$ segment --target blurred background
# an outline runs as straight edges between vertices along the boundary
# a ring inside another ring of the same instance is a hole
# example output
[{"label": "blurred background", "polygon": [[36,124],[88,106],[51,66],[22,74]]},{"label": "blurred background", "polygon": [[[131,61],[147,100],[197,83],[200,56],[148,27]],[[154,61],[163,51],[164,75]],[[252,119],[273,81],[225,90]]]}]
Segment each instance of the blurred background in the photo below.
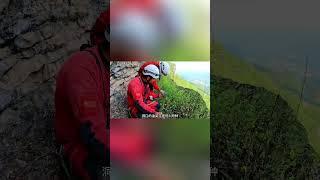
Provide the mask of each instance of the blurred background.
[{"label": "blurred background", "polygon": [[[111,30],[110,34],[111,40],[111,51],[113,56],[120,57],[127,56],[126,58],[131,57],[152,56],[167,60],[209,60],[210,54],[210,0],[191,1],[191,0],[186,1],[178,0],[173,1],[165,0],[136,0],[132,1],[124,0],[116,0],[111,3]],[[148,60],[143,58],[141,60]]]},{"label": "blurred background", "polygon": [[[320,43],[320,27],[318,21],[320,13],[317,8],[319,5],[319,1],[309,0],[285,0],[280,2],[275,0],[254,2],[250,0],[245,0],[240,2],[236,2],[229,0],[217,0],[214,4],[214,11],[215,15],[214,24],[214,44],[216,57],[215,70],[216,74],[244,83],[266,88],[276,94],[280,94],[298,114],[298,118],[307,130],[310,141],[313,146],[318,153],[320,152],[320,125],[319,121],[320,105],[320,97],[319,93],[320,89],[320,55],[319,51]],[[301,108],[298,110],[299,104],[301,104]]]},{"label": "blurred background", "polygon": [[123,180],[142,179],[154,180],[158,179],[175,180],[185,180],[210,179],[210,128],[209,119],[205,120],[193,119],[182,119],[175,121],[153,120],[133,120],[119,119],[117,120],[111,120],[110,142],[111,148],[111,179],[119,179]]}]

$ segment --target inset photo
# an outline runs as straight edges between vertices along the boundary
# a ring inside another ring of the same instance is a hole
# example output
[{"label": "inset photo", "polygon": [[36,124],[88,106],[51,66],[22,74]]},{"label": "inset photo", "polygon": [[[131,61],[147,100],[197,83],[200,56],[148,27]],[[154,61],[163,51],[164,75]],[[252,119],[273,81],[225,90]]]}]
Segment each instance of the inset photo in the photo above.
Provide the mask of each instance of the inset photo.
[{"label": "inset photo", "polygon": [[176,119],[180,118],[187,119],[200,119],[209,118],[210,106],[210,61],[195,62],[179,61],[145,61],[110,61],[110,113],[112,119],[131,118],[140,118],[147,119],[151,118],[164,119]]}]

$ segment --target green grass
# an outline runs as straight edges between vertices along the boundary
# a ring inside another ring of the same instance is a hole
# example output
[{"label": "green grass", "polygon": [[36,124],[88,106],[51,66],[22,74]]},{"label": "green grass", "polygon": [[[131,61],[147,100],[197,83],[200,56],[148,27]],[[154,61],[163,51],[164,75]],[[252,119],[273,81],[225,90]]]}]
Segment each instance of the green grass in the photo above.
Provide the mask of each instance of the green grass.
[{"label": "green grass", "polygon": [[[217,163],[217,167],[222,170],[225,170],[228,175],[242,179],[314,179],[319,168],[319,158],[309,143],[308,133],[286,101],[273,93],[262,88],[255,87],[250,85],[240,84],[231,80],[213,76],[214,83],[212,96],[214,100],[212,106],[215,110],[211,117],[217,121],[211,122],[212,133],[211,133],[215,146],[211,148],[211,152],[215,154],[214,159]],[[224,161],[234,162],[238,162],[239,169],[235,168],[232,164],[224,163]],[[278,106],[274,107],[275,103]]]},{"label": "green grass", "polygon": [[177,85],[171,78],[167,77],[162,77],[158,85],[166,92],[166,96],[164,98],[160,99],[161,108],[161,112],[165,114],[175,114],[179,115],[179,118],[196,118],[194,119],[203,118],[208,118],[209,116],[209,111],[204,100],[203,100],[201,95],[196,91],[191,89],[182,87]]},{"label": "green grass", "polygon": [[210,109],[210,95],[208,94],[198,86],[185,80],[179,76],[177,75],[175,75],[173,80],[174,80],[175,83],[179,86],[186,88],[191,89],[198,92],[201,96],[205,102],[208,109]]},{"label": "green grass", "polygon": [[225,51],[221,45],[214,45],[214,55],[213,70],[213,74],[226,78],[231,79],[237,82],[245,84],[249,84],[255,86],[261,87],[265,87],[269,90],[273,91],[274,92],[278,90],[276,86],[272,81],[265,73],[259,72],[252,65],[245,63],[239,58]]},{"label": "green grass", "polygon": [[[255,67],[251,65],[246,63],[239,58],[225,51],[221,44],[216,44],[213,46],[214,50],[213,75],[214,74],[221,77],[227,78],[240,83],[247,84],[259,87],[263,87],[268,90],[276,94],[278,94],[287,101],[290,107],[295,111],[299,102],[299,95],[292,92],[286,89],[280,87],[280,85],[274,82],[267,73],[258,71]],[[307,130],[310,142],[317,152],[320,153],[320,144],[319,140],[320,136],[320,125],[319,121],[320,107],[304,102],[300,109],[299,113],[298,118]]]}]

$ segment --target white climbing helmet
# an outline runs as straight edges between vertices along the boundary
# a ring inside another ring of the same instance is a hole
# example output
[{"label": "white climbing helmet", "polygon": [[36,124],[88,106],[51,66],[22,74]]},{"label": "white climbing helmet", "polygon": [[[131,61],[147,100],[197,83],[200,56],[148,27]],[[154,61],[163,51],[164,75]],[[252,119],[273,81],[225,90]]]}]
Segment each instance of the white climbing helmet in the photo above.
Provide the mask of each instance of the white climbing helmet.
[{"label": "white climbing helmet", "polygon": [[161,61],[160,64],[160,70],[163,75],[167,76],[168,75],[170,71],[170,67],[169,63]]},{"label": "white climbing helmet", "polygon": [[156,79],[158,79],[160,75],[160,74],[159,70],[157,66],[150,64],[152,65],[147,65],[142,72],[143,75],[148,75]]}]

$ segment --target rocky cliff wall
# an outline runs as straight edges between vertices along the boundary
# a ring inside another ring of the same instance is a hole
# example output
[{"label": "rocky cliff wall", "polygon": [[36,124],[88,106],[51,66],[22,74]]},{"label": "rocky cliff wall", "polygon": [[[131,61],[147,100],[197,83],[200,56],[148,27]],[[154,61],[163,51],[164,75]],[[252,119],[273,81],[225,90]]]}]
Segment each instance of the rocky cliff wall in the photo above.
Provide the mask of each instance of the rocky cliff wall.
[{"label": "rocky cliff wall", "polygon": [[58,177],[61,173],[55,152],[57,148],[54,142],[52,125],[53,113],[53,101],[55,85],[55,75],[64,61],[74,52],[78,50],[81,44],[86,43],[89,39],[89,35],[88,31],[92,26],[96,18],[101,11],[106,8],[106,1],[92,0],[0,0],[0,175],[1,179],[20,177],[33,179],[38,176],[42,176],[42,180],[51,177]]},{"label": "rocky cliff wall", "polygon": [[110,113],[112,118],[123,118],[128,117],[127,104],[127,87],[129,82],[136,76],[139,69],[143,62],[137,62],[139,61],[131,62],[117,62],[113,61],[115,62],[111,62],[110,67],[111,72],[110,81],[110,105],[111,105],[110,109]]}]

